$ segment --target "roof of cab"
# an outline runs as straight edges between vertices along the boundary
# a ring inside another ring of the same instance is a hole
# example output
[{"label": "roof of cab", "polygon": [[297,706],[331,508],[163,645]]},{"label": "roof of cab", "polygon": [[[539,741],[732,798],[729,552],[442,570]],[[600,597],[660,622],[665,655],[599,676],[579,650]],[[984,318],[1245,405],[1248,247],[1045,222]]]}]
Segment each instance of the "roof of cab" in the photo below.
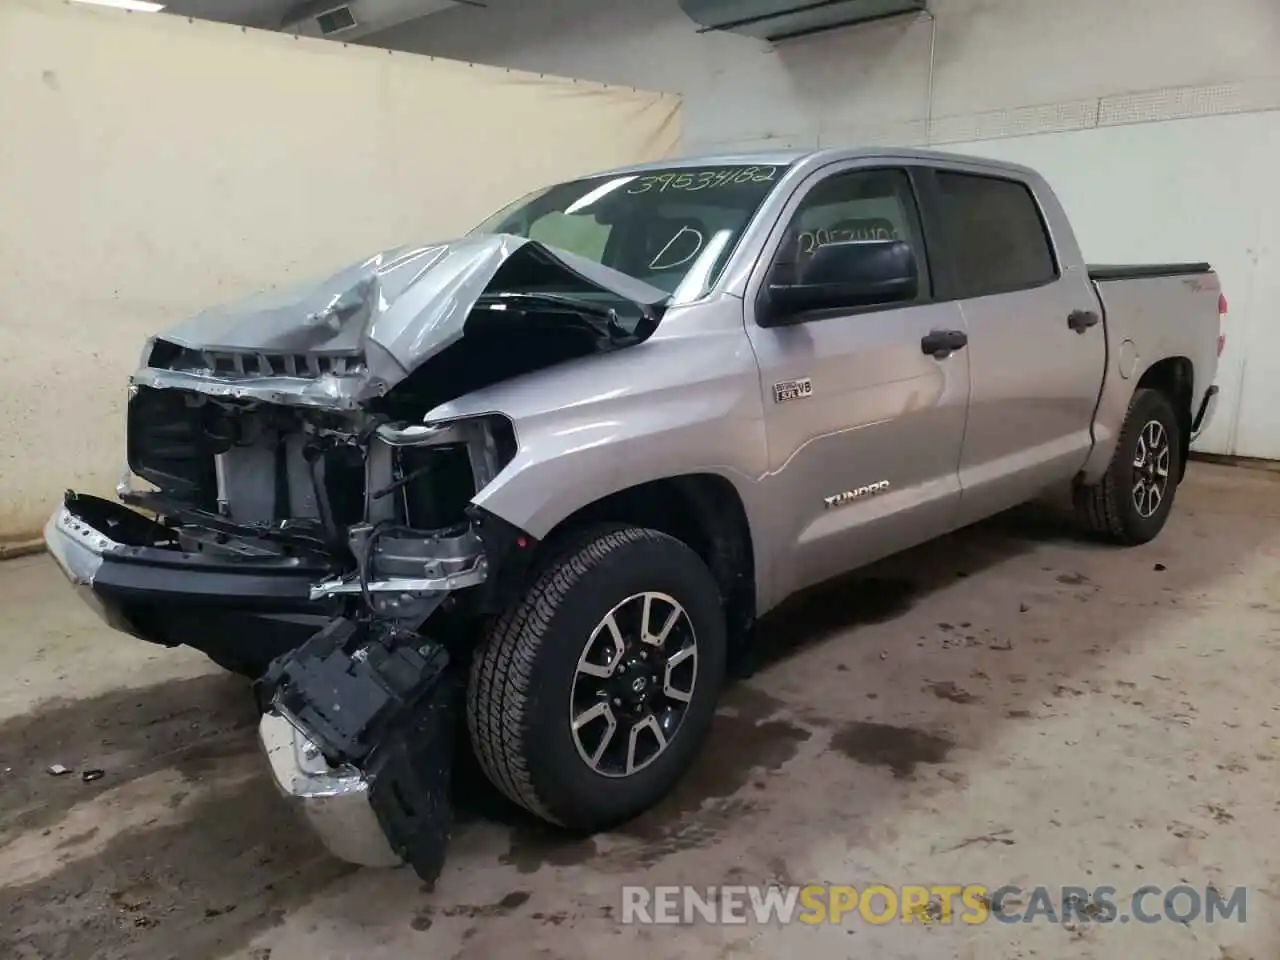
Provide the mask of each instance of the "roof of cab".
[{"label": "roof of cab", "polygon": [[650,170],[688,167],[746,165],[754,164],[786,166],[804,162],[806,166],[819,167],[829,163],[864,158],[891,159],[900,161],[971,164],[1022,175],[1025,178],[1038,176],[1034,170],[1017,164],[982,157],[921,149],[880,146],[855,148],[843,147],[723,153],[702,153],[645,162],[599,172],[595,175],[621,175],[643,173]]}]

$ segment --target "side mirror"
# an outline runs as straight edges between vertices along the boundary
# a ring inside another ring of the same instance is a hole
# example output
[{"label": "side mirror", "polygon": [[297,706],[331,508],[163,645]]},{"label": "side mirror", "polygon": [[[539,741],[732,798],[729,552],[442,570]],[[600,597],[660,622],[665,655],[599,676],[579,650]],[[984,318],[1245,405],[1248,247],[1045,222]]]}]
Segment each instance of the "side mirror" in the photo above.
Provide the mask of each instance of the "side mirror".
[{"label": "side mirror", "polygon": [[919,287],[918,266],[910,245],[900,240],[843,242],[824,245],[815,250],[794,283],[768,285],[769,309],[762,319],[762,326],[778,326],[793,322],[800,314],[815,310],[851,308],[909,301],[916,297]]}]

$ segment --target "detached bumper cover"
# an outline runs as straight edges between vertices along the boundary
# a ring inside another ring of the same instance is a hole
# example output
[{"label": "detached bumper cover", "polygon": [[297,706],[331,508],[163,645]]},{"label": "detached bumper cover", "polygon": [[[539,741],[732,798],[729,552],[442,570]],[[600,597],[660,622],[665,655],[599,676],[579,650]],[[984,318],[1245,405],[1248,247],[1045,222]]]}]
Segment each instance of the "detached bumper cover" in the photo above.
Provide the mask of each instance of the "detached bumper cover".
[{"label": "detached bumper cover", "polygon": [[167,646],[188,645],[222,662],[262,667],[274,657],[301,644],[336,613],[336,602],[312,601],[309,587],[331,571],[291,561],[218,562],[203,556],[155,546],[155,526],[152,520],[118,503],[91,496],[70,493],[44,526],[44,540],[49,554],[85,600],[111,628],[143,640]]},{"label": "detached bumper cover", "polygon": [[107,553],[118,551],[121,546],[72,514],[66,507],[62,506],[50,517],[43,531],[47,550],[74,585],[91,587]]},{"label": "detached bumper cover", "polygon": [[311,605],[310,585],[329,571],[292,560],[214,561],[202,555],[149,545],[156,529],[152,520],[118,503],[91,496],[71,493],[46,524],[44,535],[47,549],[73,583],[126,600],[236,601],[279,609],[306,609]]},{"label": "detached bumper cover", "polygon": [[[261,664],[254,674],[271,708],[260,721],[259,734],[278,788],[297,807],[331,853],[349,862],[369,866],[410,865],[423,880],[433,883],[442,868],[452,824],[449,791],[464,690],[464,672],[441,644],[385,620],[347,620],[330,601],[312,601],[312,585],[324,572],[283,561],[222,562],[161,546],[152,520],[115,502],[71,494],[45,525],[45,539],[50,555],[91,604],[114,628],[154,643],[190,645],[215,657]],[[266,627],[257,633],[228,628],[228,615]],[[306,633],[280,639],[286,623]]]},{"label": "detached bumper cover", "polygon": [[65,506],[59,508],[46,523],[43,534],[47,551],[75,587],[79,596],[89,604],[108,625],[121,632],[134,633],[116,606],[107,604],[93,590],[95,580],[107,554],[119,549],[120,545],[76,517]]}]

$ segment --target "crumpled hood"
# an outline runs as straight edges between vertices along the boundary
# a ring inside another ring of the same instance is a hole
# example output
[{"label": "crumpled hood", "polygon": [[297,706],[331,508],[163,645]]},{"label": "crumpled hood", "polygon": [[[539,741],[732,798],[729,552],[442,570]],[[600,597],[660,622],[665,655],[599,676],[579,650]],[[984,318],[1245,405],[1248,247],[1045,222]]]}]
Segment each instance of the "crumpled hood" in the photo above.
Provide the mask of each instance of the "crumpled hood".
[{"label": "crumpled hood", "polygon": [[[469,312],[484,293],[503,289],[503,274],[536,270],[539,284],[558,275],[577,282],[584,280],[619,297],[650,308],[669,298],[667,292],[583,257],[515,235],[475,235],[424,246],[406,246],[385,251],[319,280],[201,311],[155,338],[156,344],[166,343],[208,357],[228,358],[223,366],[212,362],[207,369],[169,369],[155,363],[160,351],[149,345],[143,367],[133,377],[134,384],[192,389],[215,395],[240,396],[308,405],[349,407],[383,394],[417,367],[461,338]],[[287,373],[274,358],[289,356]],[[309,369],[313,376],[297,376],[295,369]]]}]

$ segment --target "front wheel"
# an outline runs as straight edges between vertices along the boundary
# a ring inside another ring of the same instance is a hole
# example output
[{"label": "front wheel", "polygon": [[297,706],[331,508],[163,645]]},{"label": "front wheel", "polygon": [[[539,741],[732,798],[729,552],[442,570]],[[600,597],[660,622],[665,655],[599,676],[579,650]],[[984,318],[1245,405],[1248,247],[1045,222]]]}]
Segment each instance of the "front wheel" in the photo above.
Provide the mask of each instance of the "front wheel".
[{"label": "front wheel", "polygon": [[1159,534],[1170,514],[1181,474],[1181,440],[1179,420],[1169,400],[1159,391],[1144,388],[1135,391],[1111,462],[1102,480],[1095,486],[1078,488],[1075,497],[1077,514],[1086,530],[1120,544],[1135,545],[1149,542]]},{"label": "front wheel", "polygon": [[717,583],[696,552],[660,531],[611,525],[587,531],[547,564],[525,596],[495,623],[477,651],[469,681],[467,719],[475,754],[489,779],[510,799],[546,820],[574,830],[597,831],[629,820],[660,800],[688,768],[710,727],[725,672],[726,628]]}]

